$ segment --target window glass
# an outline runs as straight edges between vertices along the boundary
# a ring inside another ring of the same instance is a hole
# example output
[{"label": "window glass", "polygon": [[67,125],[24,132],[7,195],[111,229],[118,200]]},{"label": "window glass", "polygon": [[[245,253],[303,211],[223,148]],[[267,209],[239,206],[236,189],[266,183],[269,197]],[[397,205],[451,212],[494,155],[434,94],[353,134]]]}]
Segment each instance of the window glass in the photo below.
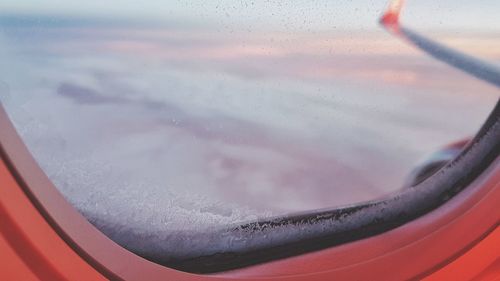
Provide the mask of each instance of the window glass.
[{"label": "window glass", "polygon": [[[366,0],[352,1],[117,1],[113,3],[94,0],[75,2],[48,0],[41,4],[25,0],[0,2],[0,97],[16,127],[41,167],[67,199],[92,222],[102,219],[118,226],[126,225],[135,231],[172,233],[202,230],[266,217],[339,206],[379,198],[402,188],[411,172],[426,156],[453,142],[472,137],[498,99],[498,89],[438,62],[387,33],[377,25],[377,19],[386,6],[385,1]],[[500,63],[500,2],[493,0],[471,1],[409,1],[405,14],[404,23],[438,41],[496,64]]]}]

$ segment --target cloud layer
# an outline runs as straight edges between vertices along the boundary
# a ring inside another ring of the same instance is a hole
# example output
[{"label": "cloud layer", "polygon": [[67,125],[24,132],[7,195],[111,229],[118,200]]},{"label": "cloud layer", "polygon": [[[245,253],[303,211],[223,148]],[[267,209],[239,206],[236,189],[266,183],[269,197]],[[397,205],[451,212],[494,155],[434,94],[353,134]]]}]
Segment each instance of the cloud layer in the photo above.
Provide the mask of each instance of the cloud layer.
[{"label": "cloud layer", "polygon": [[[269,32],[236,34],[203,28],[122,28],[114,26],[83,26],[49,27],[42,29],[20,26],[3,30],[1,57],[5,63],[0,70],[0,78],[10,91],[9,98],[4,101],[20,132],[45,171],[69,200],[91,219],[101,218],[144,231],[176,231],[224,225],[250,220],[257,217],[336,206],[377,198],[399,189],[412,168],[426,155],[453,141],[473,135],[497,99],[497,90],[432,60],[382,33],[342,32],[307,33]],[[472,39],[436,35],[444,41],[494,61],[499,59],[500,41],[488,36]]]}]

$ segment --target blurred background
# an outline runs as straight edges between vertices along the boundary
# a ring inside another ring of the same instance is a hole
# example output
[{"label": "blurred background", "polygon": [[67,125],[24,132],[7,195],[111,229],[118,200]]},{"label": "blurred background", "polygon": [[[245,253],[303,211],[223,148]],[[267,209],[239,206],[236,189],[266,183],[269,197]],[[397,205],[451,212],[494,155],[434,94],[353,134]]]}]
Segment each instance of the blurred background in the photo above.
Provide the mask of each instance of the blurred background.
[{"label": "blurred background", "polygon": [[[3,0],[0,5],[0,98],[20,133],[42,168],[70,202],[92,221],[98,217],[142,229],[170,232],[231,224],[263,217],[344,205],[379,198],[400,189],[414,167],[430,154],[448,144],[474,135],[498,99],[498,89],[432,59],[388,34],[377,25],[378,18],[387,4],[385,0],[295,1],[56,1]],[[498,65],[500,61],[500,2],[495,0],[468,1],[462,0],[409,0],[403,15],[404,24],[440,42]]]}]

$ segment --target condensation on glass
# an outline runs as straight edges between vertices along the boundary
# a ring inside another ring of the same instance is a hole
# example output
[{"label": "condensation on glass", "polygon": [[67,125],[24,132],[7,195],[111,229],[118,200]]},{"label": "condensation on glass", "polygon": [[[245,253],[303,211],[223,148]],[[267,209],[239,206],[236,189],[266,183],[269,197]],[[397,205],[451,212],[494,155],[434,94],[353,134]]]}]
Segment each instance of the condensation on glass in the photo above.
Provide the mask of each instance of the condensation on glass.
[{"label": "condensation on glass", "polygon": [[[386,3],[366,0],[354,2],[315,1],[295,3],[276,1],[237,2],[231,1],[153,1],[139,5],[132,1],[122,1],[106,7],[94,0],[72,5],[48,1],[43,7],[18,1],[1,1],[0,12],[0,99],[35,158],[64,196],[92,222],[107,221],[106,227],[141,233],[162,233],[165,243],[178,243],[177,233],[204,231],[263,218],[338,206],[379,198],[404,187],[412,170],[428,155],[453,142],[472,137],[498,98],[498,90],[439,63],[396,40],[377,27],[376,19]],[[433,36],[448,44],[495,62],[500,61],[500,30],[496,14],[463,0],[463,6],[446,1],[413,1],[407,20],[422,30],[434,30]],[[500,8],[495,0],[481,4]],[[430,18],[423,23],[417,16],[424,13]],[[479,11],[483,12],[480,22],[472,21]]]}]

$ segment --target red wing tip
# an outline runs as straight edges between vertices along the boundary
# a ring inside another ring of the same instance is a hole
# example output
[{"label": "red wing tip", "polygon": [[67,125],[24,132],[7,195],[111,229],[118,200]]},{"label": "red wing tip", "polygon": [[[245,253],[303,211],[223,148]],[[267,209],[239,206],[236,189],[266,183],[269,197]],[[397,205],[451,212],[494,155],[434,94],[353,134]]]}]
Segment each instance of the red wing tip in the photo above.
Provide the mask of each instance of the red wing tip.
[{"label": "red wing tip", "polygon": [[380,23],[385,26],[387,26],[398,25],[399,21],[399,14],[398,14],[390,12],[385,14],[380,18]]},{"label": "red wing tip", "polygon": [[404,1],[405,0],[394,0],[392,1],[391,1],[386,11],[380,19],[380,23],[385,26],[397,26],[399,23],[399,17]]}]

